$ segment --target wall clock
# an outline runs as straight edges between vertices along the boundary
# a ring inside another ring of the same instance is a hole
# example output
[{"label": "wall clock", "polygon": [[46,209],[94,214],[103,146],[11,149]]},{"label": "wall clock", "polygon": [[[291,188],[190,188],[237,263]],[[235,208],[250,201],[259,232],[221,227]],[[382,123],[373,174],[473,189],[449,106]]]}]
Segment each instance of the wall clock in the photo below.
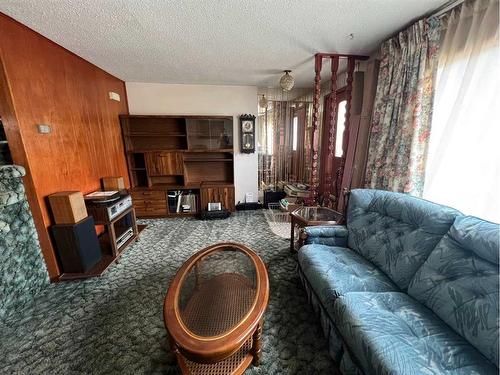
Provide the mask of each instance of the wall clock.
[{"label": "wall clock", "polygon": [[251,153],[255,152],[255,116],[249,114],[245,114],[240,116],[240,123],[241,153]]}]

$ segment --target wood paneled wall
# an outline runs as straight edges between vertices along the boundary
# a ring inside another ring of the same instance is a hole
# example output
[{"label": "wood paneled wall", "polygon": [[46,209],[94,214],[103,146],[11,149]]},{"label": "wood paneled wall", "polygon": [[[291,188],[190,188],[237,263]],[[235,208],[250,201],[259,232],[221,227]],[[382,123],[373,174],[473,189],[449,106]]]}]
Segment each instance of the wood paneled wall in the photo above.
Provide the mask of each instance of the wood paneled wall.
[{"label": "wood paneled wall", "polygon": [[[46,197],[54,192],[68,190],[78,190],[86,193],[100,188],[100,178],[106,176],[123,176],[128,187],[129,183],[118,116],[128,113],[125,83],[0,12],[0,69],[0,116],[3,120],[15,163],[25,166],[28,172],[25,180],[28,198],[38,230],[43,253],[52,280],[60,274],[47,229],[52,223]],[[49,134],[38,134],[36,124],[49,124],[53,131]],[[121,95],[121,102],[111,101],[107,95],[110,90]]]}]

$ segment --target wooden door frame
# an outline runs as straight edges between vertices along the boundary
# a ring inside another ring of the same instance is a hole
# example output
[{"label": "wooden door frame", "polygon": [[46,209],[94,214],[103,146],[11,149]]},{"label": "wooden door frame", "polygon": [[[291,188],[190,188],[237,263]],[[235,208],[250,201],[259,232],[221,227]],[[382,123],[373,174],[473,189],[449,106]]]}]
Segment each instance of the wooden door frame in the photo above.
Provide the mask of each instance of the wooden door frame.
[{"label": "wooden door frame", "polygon": [[[328,152],[330,128],[329,115],[330,117],[330,108],[329,104],[331,92],[323,97],[323,117],[321,137],[320,162],[320,187],[319,191],[320,195],[324,197],[327,192],[324,191],[326,185],[326,181],[328,164]],[[339,103],[347,99],[347,91],[345,86],[336,91],[337,105],[338,108]],[[339,165],[341,158],[333,156],[333,161],[334,160],[332,168],[332,184],[335,183],[335,174],[337,169],[334,165]],[[337,118],[333,119],[334,134],[336,134]],[[335,148],[334,150],[334,156],[335,154]]]},{"label": "wooden door frame", "polygon": [[[304,165],[305,137],[307,110],[305,103],[298,103],[296,107],[292,110],[291,143],[292,141],[291,150],[292,157],[291,164],[291,170],[297,182],[303,182],[304,174]],[[293,151],[293,118],[298,117],[297,128],[297,150]]]}]

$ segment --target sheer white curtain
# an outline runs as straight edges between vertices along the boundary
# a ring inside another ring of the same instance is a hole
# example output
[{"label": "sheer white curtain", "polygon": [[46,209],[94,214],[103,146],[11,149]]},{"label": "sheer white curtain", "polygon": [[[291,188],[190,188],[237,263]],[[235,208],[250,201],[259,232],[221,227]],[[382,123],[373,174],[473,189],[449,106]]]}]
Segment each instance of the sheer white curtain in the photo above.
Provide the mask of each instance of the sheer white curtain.
[{"label": "sheer white curtain", "polygon": [[459,209],[466,214],[473,215],[496,222],[500,222],[500,126],[499,31],[499,13],[498,0],[477,0],[472,2],[467,2],[451,12],[446,23],[446,30],[440,51],[436,84],[432,122],[423,196],[427,199]]}]

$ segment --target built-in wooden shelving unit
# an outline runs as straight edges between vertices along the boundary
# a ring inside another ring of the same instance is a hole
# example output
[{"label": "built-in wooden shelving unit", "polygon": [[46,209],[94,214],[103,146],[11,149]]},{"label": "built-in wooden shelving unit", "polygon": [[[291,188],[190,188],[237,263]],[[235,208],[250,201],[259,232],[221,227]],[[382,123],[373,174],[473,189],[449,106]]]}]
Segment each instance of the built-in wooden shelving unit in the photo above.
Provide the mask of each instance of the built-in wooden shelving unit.
[{"label": "built-in wooden shelving unit", "polygon": [[[234,212],[234,164],[233,141],[233,118],[221,116],[164,116],[126,115],[120,117],[131,184],[131,192],[137,217],[157,217],[183,215],[197,215],[201,209],[207,209],[208,202],[220,202],[225,209]],[[182,211],[182,204],[191,206],[187,213]]]}]

